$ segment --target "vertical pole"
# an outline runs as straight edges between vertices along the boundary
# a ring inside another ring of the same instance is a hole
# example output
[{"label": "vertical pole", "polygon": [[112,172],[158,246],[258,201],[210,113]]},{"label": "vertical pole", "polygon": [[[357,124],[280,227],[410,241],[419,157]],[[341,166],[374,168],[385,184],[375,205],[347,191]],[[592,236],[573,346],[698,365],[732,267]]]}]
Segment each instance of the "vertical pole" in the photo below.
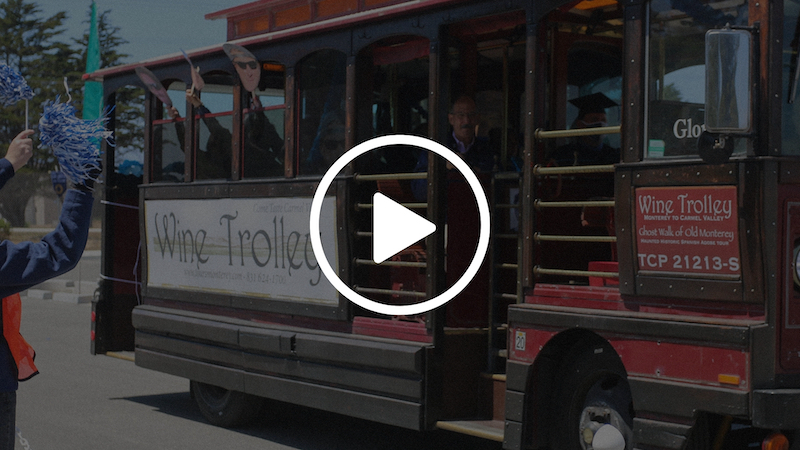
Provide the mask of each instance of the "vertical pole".
[{"label": "vertical pole", "polygon": [[296,158],[297,152],[295,131],[296,133],[295,121],[297,114],[295,113],[296,99],[296,90],[295,83],[294,68],[286,67],[285,88],[284,133],[285,148],[284,163],[285,178],[294,178],[296,175]]},{"label": "vertical pole", "polygon": [[237,80],[233,87],[233,102],[231,144],[231,165],[230,170],[231,176],[231,180],[236,181],[241,179],[243,171],[243,147],[242,143],[243,137],[243,116],[242,112],[247,103],[244,96],[250,94],[242,88],[241,80]]},{"label": "vertical pole", "polygon": [[519,295],[517,299],[518,304],[523,301],[521,293],[525,287],[530,287],[534,285],[533,274],[534,234],[533,197],[535,184],[533,178],[534,152],[534,134],[535,126],[534,105],[544,103],[544,99],[537,98],[535,85],[536,75],[536,59],[538,58],[537,37],[538,28],[535,23],[528,23],[526,42],[527,53],[525,75],[525,124],[522,179],[522,189],[520,193],[520,199],[522,210],[520,228],[521,226],[521,241],[520,246],[523,248],[520,273],[521,287],[518,291]]}]

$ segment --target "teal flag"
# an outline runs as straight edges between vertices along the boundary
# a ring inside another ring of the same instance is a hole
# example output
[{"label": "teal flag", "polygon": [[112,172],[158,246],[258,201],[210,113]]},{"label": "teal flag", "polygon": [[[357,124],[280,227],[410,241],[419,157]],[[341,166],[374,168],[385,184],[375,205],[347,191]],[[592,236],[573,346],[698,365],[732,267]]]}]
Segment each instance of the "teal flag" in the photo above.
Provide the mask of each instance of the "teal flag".
[{"label": "teal flag", "polygon": [[[93,81],[86,81],[84,88],[83,113],[83,119],[90,120],[99,118],[101,114],[103,99],[103,94],[102,83]],[[88,39],[87,52],[86,73],[91,73],[100,69],[100,53],[99,34],[97,21],[96,4],[92,0],[91,9],[90,30]]]}]

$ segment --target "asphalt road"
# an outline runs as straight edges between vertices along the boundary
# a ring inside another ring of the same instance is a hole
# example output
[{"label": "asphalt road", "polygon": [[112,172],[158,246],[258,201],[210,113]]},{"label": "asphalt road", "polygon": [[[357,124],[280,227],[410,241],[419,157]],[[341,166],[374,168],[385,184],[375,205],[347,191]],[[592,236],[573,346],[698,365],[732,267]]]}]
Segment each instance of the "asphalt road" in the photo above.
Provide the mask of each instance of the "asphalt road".
[{"label": "asphalt road", "polygon": [[355,450],[442,450],[455,449],[500,450],[500,444],[441,431],[420,433],[285,404],[273,404],[268,413],[251,428],[236,430],[224,429],[208,425],[189,396],[187,380],[136,367],[132,362],[105,356],[89,355],[91,305],[23,297],[22,333],[37,352],[36,363],[40,371],[39,375],[21,384],[18,393],[17,426],[19,433],[16,446],[18,450],[166,449]]}]

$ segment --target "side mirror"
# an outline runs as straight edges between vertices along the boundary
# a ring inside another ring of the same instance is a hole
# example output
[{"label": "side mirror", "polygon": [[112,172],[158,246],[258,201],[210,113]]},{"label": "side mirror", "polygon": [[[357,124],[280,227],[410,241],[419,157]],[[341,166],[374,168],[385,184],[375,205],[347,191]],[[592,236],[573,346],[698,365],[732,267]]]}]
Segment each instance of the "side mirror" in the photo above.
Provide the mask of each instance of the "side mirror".
[{"label": "side mirror", "polygon": [[751,68],[752,36],[747,30],[717,29],[708,31],[705,38],[706,60],[705,116],[705,129],[711,133],[742,134],[750,132],[752,124],[752,72]]}]

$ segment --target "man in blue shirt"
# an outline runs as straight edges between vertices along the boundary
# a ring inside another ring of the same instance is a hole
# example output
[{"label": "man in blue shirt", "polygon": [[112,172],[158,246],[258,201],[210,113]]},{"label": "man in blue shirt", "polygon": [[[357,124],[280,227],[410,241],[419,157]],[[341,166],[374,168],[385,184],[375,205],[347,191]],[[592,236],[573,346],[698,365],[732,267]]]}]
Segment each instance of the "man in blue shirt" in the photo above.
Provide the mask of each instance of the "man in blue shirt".
[{"label": "man in blue shirt", "polygon": [[[0,243],[0,299],[25,290],[48,279],[58,276],[71,270],[79,262],[86,244],[90,225],[93,200],[91,186],[79,185],[66,192],[58,226],[38,242],[26,242],[15,244],[7,240]],[[13,450],[15,438],[16,391],[18,387],[18,374],[16,365],[2,332],[2,317],[0,317],[0,450]],[[9,146],[5,158],[0,159],[0,189],[22,167],[26,164],[32,155],[32,130],[25,130],[18,135]]]}]

